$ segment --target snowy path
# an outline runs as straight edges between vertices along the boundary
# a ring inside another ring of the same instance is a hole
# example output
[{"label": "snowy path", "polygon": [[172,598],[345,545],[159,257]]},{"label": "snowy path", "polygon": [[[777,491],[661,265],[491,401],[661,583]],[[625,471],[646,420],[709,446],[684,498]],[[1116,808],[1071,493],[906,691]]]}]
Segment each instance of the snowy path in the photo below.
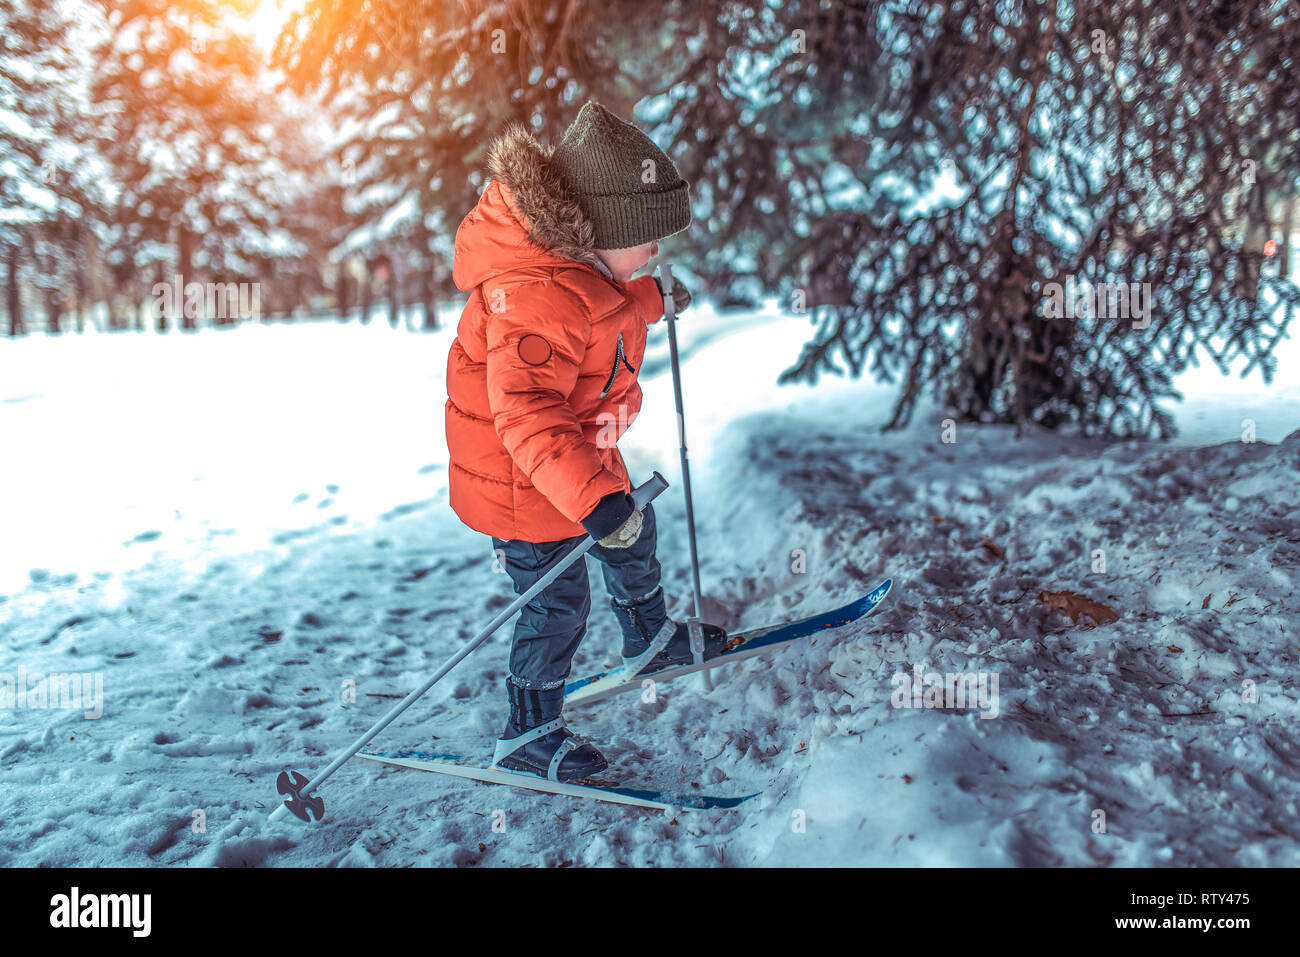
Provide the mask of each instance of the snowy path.
[{"label": "snowy path", "polygon": [[[86,721],[80,709],[0,709],[0,864],[554,865],[559,864],[1296,864],[1300,750],[1294,741],[1297,701],[1300,433],[1278,446],[1294,409],[1294,389],[1205,402],[1192,445],[1110,444],[961,425],[956,444],[940,443],[938,416],[921,409],[912,428],[881,438],[890,390],[863,382],[776,390],[770,384],[807,332],[803,323],[763,321],[722,336],[705,313],[682,321],[684,384],[707,617],[733,629],[824,609],[857,595],[886,574],[897,582],[886,611],[855,632],[731,667],[706,699],[696,678],[663,686],[651,705],[630,694],[570,713],[570,722],[631,779],[728,793],[764,790],[753,811],[666,816],[350,763],[324,786],[327,822],[260,833],[250,823],[269,810],[281,768],[318,769],[512,597],[483,537],[464,529],[446,506],[441,386],[450,334],[410,335],[375,326],[257,327],[191,336],[104,337],[8,343],[0,351],[0,426],[22,465],[1,478],[0,624],[7,671],[102,673],[104,716]],[[385,732],[384,743],[486,749],[501,727],[507,627]],[[674,485],[656,502],[671,611],[685,614],[690,592],[670,377],[647,368],[645,408],[621,446],[635,477],[657,467]],[[913,669],[998,675],[997,711],[893,708],[893,676]],[[618,644],[593,562],[593,615],[578,667],[605,662]],[[1069,588],[1116,610],[1118,622],[1073,624],[1036,595]],[[1240,443],[1236,430],[1245,408],[1256,409],[1263,443]]]}]

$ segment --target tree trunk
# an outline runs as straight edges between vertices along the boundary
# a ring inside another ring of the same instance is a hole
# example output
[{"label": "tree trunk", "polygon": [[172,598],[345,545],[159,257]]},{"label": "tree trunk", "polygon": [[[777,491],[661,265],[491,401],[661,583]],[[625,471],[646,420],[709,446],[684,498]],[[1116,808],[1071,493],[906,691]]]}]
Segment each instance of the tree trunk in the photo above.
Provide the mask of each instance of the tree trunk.
[{"label": "tree trunk", "polygon": [[365,271],[359,282],[360,318],[363,325],[368,324],[370,319],[371,297],[372,292],[371,285],[371,272],[367,262]]},{"label": "tree trunk", "polygon": [[431,260],[422,272],[421,291],[421,297],[424,309],[424,330],[430,332],[438,330],[435,308],[435,280],[434,271],[436,260]]},{"label": "tree trunk", "polygon": [[188,316],[183,306],[185,285],[193,279],[191,275],[193,254],[193,236],[186,225],[182,224],[177,226],[178,272],[180,276],[182,311],[177,320],[183,329],[190,331],[196,330],[197,318]]},{"label": "tree trunk", "polygon": [[133,329],[138,332],[145,332],[147,327],[147,322],[144,311],[141,307],[143,298],[139,284],[133,284],[135,294],[128,305],[131,310],[131,318],[133,322]]},{"label": "tree trunk", "polygon": [[345,261],[341,260],[337,265],[336,280],[336,296],[338,308],[338,316],[340,321],[346,321],[348,317],[348,312],[350,305],[350,298],[349,279],[345,265]]},{"label": "tree trunk", "polygon": [[57,287],[47,291],[46,300],[47,321],[46,330],[48,334],[61,334],[62,305],[63,297],[61,290]]},{"label": "tree trunk", "polygon": [[[178,317],[169,317],[168,308],[170,301],[170,284],[166,275],[166,263],[160,260],[157,264],[157,274],[156,283],[164,285],[160,306],[157,310],[158,317],[157,322],[157,332],[166,332],[169,324],[169,319]],[[180,307],[182,311],[180,321],[184,324],[184,280],[182,279]],[[151,293],[151,306],[154,298]],[[184,328],[191,328],[188,324]]]},{"label": "tree trunk", "polygon": [[8,260],[7,308],[9,316],[9,333],[12,338],[25,333],[25,325],[21,308],[21,299],[19,287],[19,247],[15,246],[10,249]]},{"label": "tree trunk", "polygon": [[398,267],[398,258],[395,254],[390,262],[389,271],[389,324],[395,330],[398,326],[402,301],[400,277]]},{"label": "tree trunk", "polygon": [[435,307],[438,284],[440,278],[441,262],[440,256],[431,250],[432,233],[427,227],[425,218],[422,214],[419,218],[420,253],[423,264],[419,286],[419,297],[424,309],[423,329],[428,332],[437,331],[437,321]]},{"label": "tree trunk", "polygon": [[[87,290],[87,280],[85,268],[86,259],[83,245],[82,254],[78,258],[73,274],[73,280],[75,300],[75,306],[72,313],[72,319],[77,333],[84,333]],[[78,242],[82,243],[79,235]]]},{"label": "tree trunk", "polygon": [[85,256],[85,266],[84,287],[85,295],[82,315],[79,319],[79,331],[84,331],[86,319],[84,314],[89,313],[90,321],[94,325],[95,311],[99,303],[104,300],[98,239],[93,229],[83,229]]},{"label": "tree trunk", "polygon": [[130,285],[124,295],[120,290],[115,294],[112,301],[113,308],[111,312],[112,319],[111,324],[112,331],[127,331],[133,326],[130,312],[131,294]]},{"label": "tree trunk", "polygon": [[1294,228],[1294,218],[1297,196],[1292,196],[1285,201],[1283,207],[1281,226],[1280,255],[1279,261],[1280,275],[1284,279],[1290,277],[1290,256],[1292,240],[1292,232]]},{"label": "tree trunk", "polygon": [[[267,258],[260,263],[257,280],[261,287],[261,293],[259,297],[259,311],[260,315],[256,317],[259,321],[269,321],[274,318],[277,307],[281,307],[281,300],[275,280],[275,260]],[[240,315],[240,320],[253,319],[252,315],[247,317]]]}]

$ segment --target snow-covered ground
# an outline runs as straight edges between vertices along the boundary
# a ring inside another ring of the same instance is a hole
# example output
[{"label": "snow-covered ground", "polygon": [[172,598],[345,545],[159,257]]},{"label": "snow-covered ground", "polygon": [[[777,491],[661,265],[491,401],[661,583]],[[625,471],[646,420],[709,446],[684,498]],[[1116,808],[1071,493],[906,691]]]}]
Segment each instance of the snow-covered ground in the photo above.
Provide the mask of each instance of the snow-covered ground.
[{"label": "snow-covered ground", "polygon": [[[282,768],[314,773],[514,597],[484,537],[463,527],[447,505],[443,417],[445,357],[455,329],[429,334],[329,322],[160,335],[96,335],[0,342],[0,637],[0,679],[77,672],[102,679],[102,706],[0,708],[0,865],[448,865],[663,864],[1300,865],[1297,661],[1300,656],[1300,355],[1290,341],[1274,386],[1191,373],[1180,441],[1108,444],[997,427],[958,426],[955,443],[942,442],[940,415],[923,407],[908,430],[881,435],[893,388],[831,378],[817,387],[774,387],[810,328],[772,313],[722,317],[694,308],[678,324],[706,617],[732,630],[836,607],[889,575],[896,585],[882,613],[853,629],[721,670],[709,695],[696,677],[662,685],[652,705],[628,694],[568,714],[629,782],[763,795],[736,811],[665,814],[349,762],[323,786],[326,822],[260,829]],[[503,721],[508,625],[389,728],[376,743],[480,753],[486,762]],[[655,502],[671,612],[688,613],[689,570],[665,329],[656,328],[644,367],[644,411],[620,445],[637,483],[657,468],[673,485]],[[967,709],[895,707],[897,675],[969,673],[997,694]],[[613,660],[620,643],[592,560],[593,613],[577,671]],[[1069,589],[1116,611],[1117,622],[1070,621],[1037,596]],[[1259,442],[1242,442],[1243,419],[1253,420]]]}]

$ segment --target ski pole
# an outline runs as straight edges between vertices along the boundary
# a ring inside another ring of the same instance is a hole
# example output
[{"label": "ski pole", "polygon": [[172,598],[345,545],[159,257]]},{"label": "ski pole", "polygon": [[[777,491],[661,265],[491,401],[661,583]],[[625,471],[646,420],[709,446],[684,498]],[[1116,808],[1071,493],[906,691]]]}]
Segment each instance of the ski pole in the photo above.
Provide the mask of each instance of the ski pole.
[{"label": "ski pole", "polygon": [[[322,771],[310,780],[297,771],[282,771],[277,779],[277,792],[288,797],[269,815],[266,824],[272,824],[289,812],[306,822],[311,823],[313,811],[317,821],[323,818],[324,802],[320,796],[309,796],[317,787],[459,663],[479,646],[516,612],[542,591],[566,569],[589,551],[596,541],[590,534],[573,548],[562,560],[500,613],[466,645],[449,659],[420,687],[412,692],[354,742]],[[654,471],[652,477],[630,493],[638,511],[669,486],[659,471]]]},{"label": "ski pole", "polygon": [[[690,647],[696,664],[703,663],[704,641],[701,620],[702,602],[699,569],[690,484],[677,344],[675,332],[675,305],[672,295],[673,283],[670,264],[664,262],[660,267],[660,285],[664,296],[665,316],[668,322],[668,332],[679,438],[681,464],[692,573],[693,595],[693,613],[687,620]],[[710,675],[705,670],[702,675],[705,692],[713,688]]]}]

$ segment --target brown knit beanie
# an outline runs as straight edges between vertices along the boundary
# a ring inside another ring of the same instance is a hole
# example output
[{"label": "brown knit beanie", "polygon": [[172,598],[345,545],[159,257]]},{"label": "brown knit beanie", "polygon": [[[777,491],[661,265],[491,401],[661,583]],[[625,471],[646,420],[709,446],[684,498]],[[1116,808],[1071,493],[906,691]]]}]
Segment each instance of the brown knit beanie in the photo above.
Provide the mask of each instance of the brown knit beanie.
[{"label": "brown knit beanie", "polygon": [[691,222],[688,184],[682,180],[672,161],[637,127],[618,118],[594,101],[588,101],[553,152],[551,163],[576,195],[579,204],[594,226],[596,249],[617,249],[631,247],[665,238],[686,228]]}]

